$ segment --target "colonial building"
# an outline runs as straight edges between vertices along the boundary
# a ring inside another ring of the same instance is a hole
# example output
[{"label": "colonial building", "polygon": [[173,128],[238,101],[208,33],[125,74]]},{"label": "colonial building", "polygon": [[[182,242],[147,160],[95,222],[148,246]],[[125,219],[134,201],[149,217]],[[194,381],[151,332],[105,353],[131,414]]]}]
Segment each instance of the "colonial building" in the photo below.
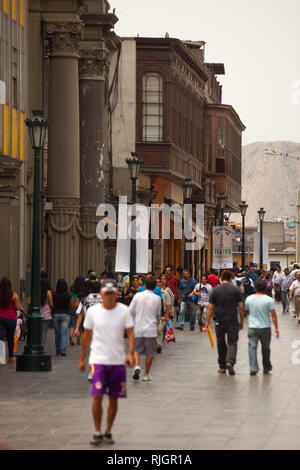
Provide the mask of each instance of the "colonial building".
[{"label": "colonial building", "polygon": [[[223,64],[205,64],[205,43],[201,41],[195,42],[169,38],[123,38],[119,51],[112,62],[111,77],[118,75],[119,83],[118,103],[113,119],[113,137],[114,173],[119,179],[118,189],[121,185],[124,194],[128,194],[128,173],[126,169],[125,160],[131,151],[136,150],[143,161],[142,172],[143,183],[138,182],[153,194],[155,204],[172,203],[184,204],[182,186],[186,178],[191,179],[193,186],[191,203],[205,203],[205,246],[201,252],[189,252],[189,263],[198,277],[201,264],[206,268],[211,267],[212,255],[211,226],[218,223],[217,194],[223,192],[228,196],[225,210],[233,212],[238,211],[241,198],[241,135],[245,128],[232,106],[222,104],[222,88],[215,76],[225,73]],[[184,264],[184,240],[174,239],[172,224],[170,240],[154,240],[151,244],[153,271],[160,272],[166,264],[170,263],[177,267]],[[131,138],[128,146],[128,134]],[[133,126],[135,116],[135,130]]]}]

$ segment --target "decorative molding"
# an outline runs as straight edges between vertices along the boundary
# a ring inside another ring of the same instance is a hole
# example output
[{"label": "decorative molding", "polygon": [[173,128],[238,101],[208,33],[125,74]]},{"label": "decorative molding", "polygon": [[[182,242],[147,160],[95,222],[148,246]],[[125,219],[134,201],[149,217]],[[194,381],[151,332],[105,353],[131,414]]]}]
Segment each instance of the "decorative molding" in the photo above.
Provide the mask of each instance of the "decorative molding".
[{"label": "decorative molding", "polygon": [[46,37],[49,41],[49,53],[50,57],[70,57],[79,58],[79,43],[81,30],[83,25],[83,21],[71,21],[69,22],[56,22],[50,23],[44,22],[44,28]]},{"label": "decorative molding", "polygon": [[106,48],[100,49],[89,48],[85,48],[80,50],[79,72],[79,80],[92,80],[105,81],[107,74],[109,70],[108,51]]}]

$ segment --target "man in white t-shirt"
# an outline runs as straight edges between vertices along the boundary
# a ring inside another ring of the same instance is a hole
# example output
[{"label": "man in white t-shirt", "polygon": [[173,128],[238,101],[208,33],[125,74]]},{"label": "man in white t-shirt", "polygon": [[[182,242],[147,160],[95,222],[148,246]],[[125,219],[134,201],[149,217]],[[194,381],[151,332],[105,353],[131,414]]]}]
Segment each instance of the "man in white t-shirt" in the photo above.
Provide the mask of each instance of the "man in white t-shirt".
[{"label": "man in white t-shirt", "polygon": [[[92,372],[92,393],[93,401],[92,410],[95,427],[92,444],[97,446],[102,443],[113,444],[111,429],[117,413],[117,399],[126,397],[126,376],[125,361],[132,367],[133,365],[133,357],[134,343],[133,322],[127,306],[116,302],[118,295],[118,289],[115,279],[105,279],[101,286],[101,296],[104,302],[90,307],[87,311],[84,322],[84,332],[79,363],[78,367],[81,372],[85,372],[85,356],[91,342],[89,362]],[[102,403],[103,394],[109,394],[109,403],[106,430],[104,434],[101,433]],[[125,360],[124,329],[127,333],[129,346],[129,352]]]},{"label": "man in white t-shirt", "polygon": [[130,313],[135,317],[134,331],[135,339],[134,359],[135,365],[133,379],[138,381],[141,369],[140,366],[140,355],[146,355],[145,370],[145,374],[143,381],[148,382],[152,380],[152,378],[149,374],[153,358],[157,351],[157,317],[160,318],[161,312],[161,298],[153,292],[156,286],[156,280],[152,277],[148,277],[145,282],[146,291],[139,292],[134,296],[129,308]]},{"label": "man in white t-shirt", "polygon": [[294,298],[295,306],[295,311],[294,318],[297,317],[298,319],[298,323],[300,323],[300,271],[298,271],[294,274],[296,275],[296,280],[292,282],[289,292],[290,292],[290,299]]}]

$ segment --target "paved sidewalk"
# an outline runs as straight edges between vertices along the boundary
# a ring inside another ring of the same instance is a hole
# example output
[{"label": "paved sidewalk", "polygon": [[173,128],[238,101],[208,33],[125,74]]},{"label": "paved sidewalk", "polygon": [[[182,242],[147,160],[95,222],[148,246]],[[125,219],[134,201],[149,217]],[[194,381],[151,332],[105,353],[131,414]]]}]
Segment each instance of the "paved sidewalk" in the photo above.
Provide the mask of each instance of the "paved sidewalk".
[{"label": "paved sidewalk", "polygon": [[[247,341],[247,324],[240,334],[236,377],[217,375],[217,351],[210,346],[207,334],[187,329],[183,332],[176,330],[176,342],[165,346],[162,354],[155,357],[152,371],[153,383],[133,383],[128,369],[128,399],[119,401],[119,411],[113,431],[116,444],[110,449],[300,449],[300,365],[294,365],[291,359],[296,350],[292,349],[292,342],[298,339],[300,349],[300,327],[290,314],[281,314],[281,307],[277,304],[281,340],[277,341],[272,336],[271,357],[274,369],[272,374],[264,376],[261,370],[256,377],[249,377]],[[1,440],[11,444],[15,449],[90,449],[89,443],[93,430],[91,411],[90,385],[87,381],[87,374],[81,375],[77,368],[79,346],[68,347],[67,357],[55,357],[54,332],[50,330],[46,349],[53,355],[53,370],[49,373],[17,373],[12,366],[1,366],[0,371],[0,418]],[[24,347],[22,343],[18,346],[21,353]]]}]

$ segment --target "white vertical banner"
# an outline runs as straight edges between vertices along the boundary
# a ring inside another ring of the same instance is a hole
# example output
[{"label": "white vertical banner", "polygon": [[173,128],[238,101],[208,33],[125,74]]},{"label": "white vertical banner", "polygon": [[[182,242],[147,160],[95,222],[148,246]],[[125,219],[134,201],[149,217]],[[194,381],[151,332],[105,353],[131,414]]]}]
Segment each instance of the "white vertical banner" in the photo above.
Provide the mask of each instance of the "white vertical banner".
[{"label": "white vertical banner", "polygon": [[[133,223],[131,218],[132,206],[127,206],[125,212],[125,207],[120,208],[121,204],[120,203],[119,208],[117,245],[116,246],[116,259],[115,272],[129,272],[130,270],[131,233]],[[148,254],[149,236],[150,208],[139,204],[135,205],[136,221],[136,273],[148,273]]]},{"label": "white vertical banner", "polygon": [[233,267],[232,250],[232,228],[227,226],[213,226],[213,260],[212,267],[215,269],[229,269]]},{"label": "white vertical banner", "polygon": [[128,227],[130,223],[131,218],[128,209],[127,203],[123,204],[119,203],[118,224],[117,236],[116,251],[116,255],[115,272],[124,272],[126,273],[130,271],[130,237],[128,234]]},{"label": "white vertical banner", "polygon": [[[253,259],[253,263],[258,264],[260,264],[260,232],[255,232],[254,235],[254,246]],[[265,232],[263,234],[263,263],[264,265],[268,265],[269,259],[269,233]]]},{"label": "white vertical banner", "polygon": [[136,222],[137,220],[136,229],[136,273],[148,273],[148,264],[149,256],[148,258],[149,236],[150,214],[150,208],[142,205],[136,205],[136,216],[137,214]]}]

